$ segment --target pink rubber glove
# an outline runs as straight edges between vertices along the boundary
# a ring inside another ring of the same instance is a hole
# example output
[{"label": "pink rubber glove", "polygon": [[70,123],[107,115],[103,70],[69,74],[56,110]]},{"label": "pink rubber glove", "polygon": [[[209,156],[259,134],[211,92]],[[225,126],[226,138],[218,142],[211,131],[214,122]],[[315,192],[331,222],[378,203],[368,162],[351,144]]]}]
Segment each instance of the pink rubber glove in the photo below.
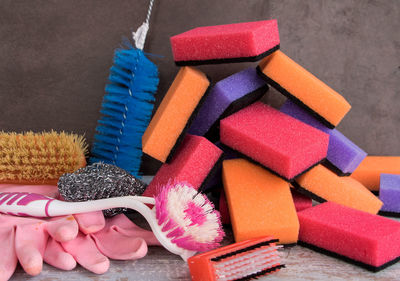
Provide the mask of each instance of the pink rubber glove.
[{"label": "pink rubber glove", "polygon": [[[100,251],[107,256],[113,259],[123,260],[130,259],[137,259],[137,256],[143,257],[147,252],[147,245],[153,245],[162,246],[151,231],[145,230],[136,225],[128,218],[124,214],[120,214],[106,220],[106,226],[101,231],[90,234]],[[134,253],[133,249],[144,249],[143,244],[146,245],[146,252],[142,252]]]},{"label": "pink rubber glove", "polygon": [[121,214],[106,220],[106,225],[101,231],[87,235],[80,233],[76,239],[62,243],[57,243],[54,239],[50,238],[48,242],[44,258],[46,262],[58,268],[62,268],[68,265],[67,260],[63,258],[65,254],[70,254],[82,266],[90,271],[99,274],[106,272],[109,266],[109,262],[108,258],[120,260],[135,260],[144,257],[147,253],[147,244],[152,245],[160,245],[152,232],[142,229],[137,226],[124,215]]},{"label": "pink rubber glove", "polygon": [[[55,218],[48,221],[38,219],[18,217],[3,215],[6,219],[3,228],[0,224],[0,237],[3,241],[14,242],[23,253],[20,260],[21,264],[27,261],[35,261],[35,266],[41,265],[34,272],[30,263],[23,267],[26,272],[32,275],[40,273],[42,264],[42,257],[45,262],[60,269],[67,270],[73,269],[77,263],[90,271],[99,274],[106,272],[110,266],[108,258],[123,260],[134,260],[145,256],[147,252],[147,245],[161,245],[152,232],[142,229],[134,224],[123,213],[105,221],[102,212],[94,212],[65,217]],[[50,197],[57,198],[58,194],[54,186],[28,186],[0,185],[0,191],[7,192],[32,192],[45,195]],[[0,260],[0,273],[3,262],[8,269],[8,276],[5,280],[10,277],[15,269],[17,258]],[[14,239],[13,232],[8,230],[3,237],[1,230],[10,225],[17,225],[21,234]],[[26,237],[35,237],[33,245],[35,250],[30,251],[26,241]],[[15,265],[6,264],[8,260],[13,260]],[[11,247],[8,256],[12,256],[13,252]]]},{"label": "pink rubber glove", "polygon": [[[0,214],[0,280],[8,280],[12,275],[15,270],[18,260],[25,271],[31,275],[36,275],[41,272],[43,260],[47,242],[50,236],[53,241],[65,242],[76,238],[80,230],[86,233],[96,232],[104,227],[105,221],[102,212],[83,214],[76,216],[77,220],[72,216],[68,216],[49,219],[40,219],[23,217],[19,217]],[[58,195],[57,186],[37,185],[29,186],[2,184],[0,186],[0,192],[33,192],[56,198]],[[70,254],[64,256],[69,264],[70,269],[76,266],[76,262]]]},{"label": "pink rubber glove", "polygon": [[11,277],[17,265],[18,259],[25,272],[31,275],[37,275],[42,271],[43,256],[49,235],[59,241],[67,241],[73,239],[77,236],[79,228],[77,222],[72,216],[57,218],[47,221],[33,218],[18,217],[0,214],[0,247],[1,251],[0,260],[0,280],[6,280]]}]

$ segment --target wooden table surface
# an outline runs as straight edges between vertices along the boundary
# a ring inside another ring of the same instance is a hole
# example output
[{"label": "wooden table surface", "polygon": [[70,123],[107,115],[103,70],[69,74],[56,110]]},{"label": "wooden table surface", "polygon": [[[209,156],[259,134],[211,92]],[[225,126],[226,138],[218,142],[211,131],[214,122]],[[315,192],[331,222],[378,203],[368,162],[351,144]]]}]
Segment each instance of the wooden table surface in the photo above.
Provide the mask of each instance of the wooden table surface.
[{"label": "wooden table surface", "polygon": [[[10,280],[23,280],[40,281],[69,280],[73,281],[77,280],[81,281],[85,280],[100,281],[106,280],[135,281],[187,280],[191,280],[187,264],[179,257],[170,253],[161,247],[152,246],[145,257],[139,260],[133,261],[118,261],[114,260],[110,262],[110,268],[108,272],[102,275],[96,275],[79,266],[71,271],[63,271],[45,264],[42,273],[35,277],[31,277],[24,272],[19,266]],[[295,246],[281,250],[283,262],[287,266],[280,271],[258,279],[259,280],[400,280],[400,262],[385,269],[377,273],[370,272],[364,269],[334,258],[321,254],[300,246]],[[144,219],[138,214],[129,215],[133,221],[140,226],[148,228]],[[222,243],[228,244],[233,241],[231,229],[226,227],[226,237]],[[152,178],[144,178],[148,181]]]},{"label": "wooden table surface", "polygon": [[[38,276],[34,277],[30,277],[19,267],[14,275],[10,280],[25,280],[28,278],[32,281],[69,280],[77,280],[81,281],[86,280],[101,281],[105,280],[136,281],[152,280],[156,281],[161,280],[191,280],[188,268],[184,261],[160,247],[150,247],[147,256],[137,261],[111,261],[109,271],[102,275],[96,275],[79,266],[71,271],[62,271],[45,264],[42,273]],[[321,254],[300,246],[297,246],[282,250],[282,257],[286,267],[279,272],[257,279],[260,280],[400,280],[400,262],[377,273],[373,273],[356,266],[347,263],[337,259]],[[223,241],[228,244],[232,239],[232,232],[227,228],[227,238]],[[135,222],[141,218],[134,216]]]}]

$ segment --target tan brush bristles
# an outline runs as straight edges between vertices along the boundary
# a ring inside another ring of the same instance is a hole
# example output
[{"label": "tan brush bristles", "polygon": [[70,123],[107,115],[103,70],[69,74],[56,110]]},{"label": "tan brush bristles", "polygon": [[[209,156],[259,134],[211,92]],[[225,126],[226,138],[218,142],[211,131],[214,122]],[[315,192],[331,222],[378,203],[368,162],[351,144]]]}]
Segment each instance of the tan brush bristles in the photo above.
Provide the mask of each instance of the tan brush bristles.
[{"label": "tan brush bristles", "polygon": [[54,131],[39,133],[28,132],[22,133],[11,133],[0,131],[0,183],[37,184],[56,184],[60,176],[65,173],[71,173],[86,165],[85,156],[87,152],[87,148],[83,136],[62,132],[58,133]]}]

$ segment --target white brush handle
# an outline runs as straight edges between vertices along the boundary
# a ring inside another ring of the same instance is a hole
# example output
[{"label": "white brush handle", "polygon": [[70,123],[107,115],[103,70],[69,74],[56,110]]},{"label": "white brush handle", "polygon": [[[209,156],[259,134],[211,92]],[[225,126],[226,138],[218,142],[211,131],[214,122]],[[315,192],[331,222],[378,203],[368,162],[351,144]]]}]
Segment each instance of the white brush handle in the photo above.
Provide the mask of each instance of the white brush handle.
[{"label": "white brush handle", "polygon": [[162,231],[162,227],[158,223],[155,214],[155,206],[152,210],[144,204],[155,204],[155,198],[136,196],[128,196],[82,202],[69,202],[61,201],[42,195],[30,193],[0,193],[0,212],[13,215],[23,216],[46,217],[51,217],[90,212],[114,208],[127,208],[135,210],[141,214],[146,219],[159,242],[168,250],[173,253],[179,255],[186,261],[189,257],[193,256],[195,252],[183,249],[172,242],[166,235],[169,234]]}]

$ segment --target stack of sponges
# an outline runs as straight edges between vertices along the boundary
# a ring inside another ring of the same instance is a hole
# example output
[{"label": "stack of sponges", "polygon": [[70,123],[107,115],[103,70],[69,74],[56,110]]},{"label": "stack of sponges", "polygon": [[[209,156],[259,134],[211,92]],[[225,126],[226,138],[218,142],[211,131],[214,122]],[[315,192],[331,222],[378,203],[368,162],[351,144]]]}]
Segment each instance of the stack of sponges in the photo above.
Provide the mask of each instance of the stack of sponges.
[{"label": "stack of sponges", "polygon": [[[231,223],[236,242],[263,236],[274,236],[282,244],[296,244],[299,239],[306,245],[370,265],[375,271],[400,256],[400,247],[391,250],[390,257],[370,260],[364,255],[374,247],[372,254],[384,256],[389,246],[390,238],[377,242],[378,246],[368,243],[368,239],[376,239],[379,232],[361,237],[356,235],[357,229],[368,228],[384,228],[382,235],[388,235],[390,228],[400,227],[400,223],[383,220],[376,215],[382,206],[382,202],[369,190],[377,190],[380,172],[400,173],[400,164],[397,169],[383,169],[383,165],[372,164],[366,153],[335,128],[351,108],[350,104],[339,94],[280,51],[279,33],[276,20],[264,21],[195,28],[171,38],[173,56],[177,65],[182,67],[161,103],[143,137],[143,152],[164,163],[144,194],[155,196],[165,184],[171,181],[185,181],[201,191],[209,190],[221,192],[219,205],[224,223]],[[257,67],[244,69],[212,85],[206,75],[192,66],[213,63],[226,63],[261,60]],[[278,110],[259,101],[268,89],[268,83],[288,98],[285,104]],[[349,245],[338,245],[341,237],[360,238],[359,248],[353,248]],[[332,201],[325,207],[312,207],[311,198],[319,202]],[[385,163],[400,162],[399,158],[390,158],[392,162],[374,159]],[[321,244],[319,236],[329,240]],[[388,183],[400,183],[399,179],[392,180]],[[324,234],[322,228],[333,232]],[[355,171],[353,177],[347,177]]]}]

